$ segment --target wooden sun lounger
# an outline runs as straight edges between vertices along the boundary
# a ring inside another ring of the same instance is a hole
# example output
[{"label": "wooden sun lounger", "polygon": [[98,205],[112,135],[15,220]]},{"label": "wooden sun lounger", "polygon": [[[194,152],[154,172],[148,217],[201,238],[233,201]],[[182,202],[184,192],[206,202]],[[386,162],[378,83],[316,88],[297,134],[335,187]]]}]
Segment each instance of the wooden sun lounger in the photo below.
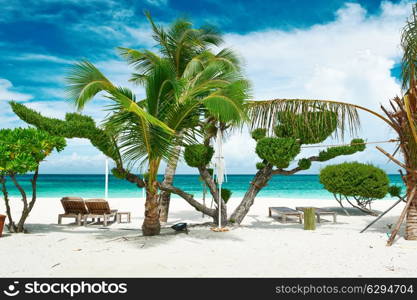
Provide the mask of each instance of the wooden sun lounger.
[{"label": "wooden sun lounger", "polygon": [[[337,216],[336,212],[327,209],[312,207],[315,208],[315,214],[317,218],[317,222],[320,223],[321,221],[321,216],[328,215],[334,216],[333,217],[333,223],[336,223],[336,216]],[[305,212],[304,211],[304,209],[308,207],[296,207],[297,210]]]},{"label": "wooden sun lounger", "polygon": [[78,197],[65,197],[61,199],[61,202],[65,212],[64,214],[59,214],[58,217],[58,224],[62,224],[62,218],[75,218],[77,225],[81,226],[82,219],[84,215],[88,213],[85,203],[83,199]]},{"label": "wooden sun lounger", "polygon": [[269,207],[269,216],[272,217],[272,212],[273,212],[282,218],[282,222],[285,223],[287,222],[287,217],[298,217],[300,225],[302,223],[303,213],[297,210],[291,209],[293,208],[283,207]]},{"label": "wooden sun lounger", "polygon": [[88,209],[89,213],[83,216],[84,225],[87,226],[87,225],[88,218],[93,218],[93,222],[95,222],[96,217],[97,218],[99,223],[101,218],[103,218],[103,226],[107,226],[109,219],[109,218],[113,217],[115,219],[112,221],[116,222],[117,214],[117,210],[111,210],[107,201],[103,199],[89,199],[84,201]]}]

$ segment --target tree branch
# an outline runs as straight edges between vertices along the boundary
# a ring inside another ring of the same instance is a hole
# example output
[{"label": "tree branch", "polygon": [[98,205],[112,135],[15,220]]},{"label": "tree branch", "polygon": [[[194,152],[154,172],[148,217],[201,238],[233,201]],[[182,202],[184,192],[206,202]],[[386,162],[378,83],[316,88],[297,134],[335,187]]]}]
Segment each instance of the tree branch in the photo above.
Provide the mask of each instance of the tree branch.
[{"label": "tree branch", "polygon": [[159,183],[159,188],[164,191],[172,193],[178,195],[185,200],[198,211],[202,212],[203,213],[212,217],[216,217],[216,210],[214,209],[209,208],[199,202],[193,198],[193,195],[187,193],[180,189],[166,183],[162,182],[163,183]]},{"label": "tree branch", "polygon": [[[305,170],[299,167],[297,167],[290,170],[285,170],[281,168],[273,170],[272,173],[272,175],[285,175],[287,176],[292,175],[300,171]],[[312,156],[306,159],[310,160],[311,162],[315,161],[319,161],[319,157],[317,156]]]}]

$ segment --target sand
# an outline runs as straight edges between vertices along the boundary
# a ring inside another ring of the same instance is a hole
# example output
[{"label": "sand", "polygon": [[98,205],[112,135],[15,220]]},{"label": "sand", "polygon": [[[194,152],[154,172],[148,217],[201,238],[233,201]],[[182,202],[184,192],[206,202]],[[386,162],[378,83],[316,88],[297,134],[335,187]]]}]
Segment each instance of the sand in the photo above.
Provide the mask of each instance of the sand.
[{"label": "sand", "polygon": [[[375,218],[357,213],[349,217],[339,213],[337,224],[328,221],[318,225],[316,231],[304,231],[302,225],[295,222],[283,224],[276,219],[268,217],[267,210],[268,206],[301,206],[336,207],[336,202],[331,200],[283,199],[258,198],[241,226],[230,228],[230,232],[220,233],[213,232],[205,225],[191,226],[189,234],[174,234],[170,226],[176,222],[203,223],[211,220],[203,217],[182,199],[173,199],[169,222],[163,227],[161,236],[151,237],[140,237],[140,227],[143,220],[143,199],[109,199],[112,208],[132,212],[132,224],[113,224],[107,228],[97,225],[78,227],[68,219],[64,221],[64,225],[57,225],[57,214],[63,211],[58,198],[40,198],[27,222],[28,234],[7,234],[0,239],[0,255],[1,261],[0,276],[5,277],[348,277],[417,277],[417,241],[407,241],[400,237],[392,247],[386,247],[387,233],[387,224],[395,223],[404,205],[400,205],[364,234],[358,232]],[[374,208],[382,211],[394,202],[387,200],[375,202]],[[232,207],[240,201],[233,197],[229,202]],[[4,204],[1,198],[0,213],[5,213]],[[20,200],[14,199],[14,204],[19,204]]]}]

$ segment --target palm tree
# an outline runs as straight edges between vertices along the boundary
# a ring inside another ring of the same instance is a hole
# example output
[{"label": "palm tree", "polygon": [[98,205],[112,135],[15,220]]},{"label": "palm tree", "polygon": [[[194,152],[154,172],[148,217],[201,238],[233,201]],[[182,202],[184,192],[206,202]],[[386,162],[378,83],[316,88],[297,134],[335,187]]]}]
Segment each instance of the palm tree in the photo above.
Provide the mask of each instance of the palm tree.
[{"label": "palm tree", "polygon": [[[328,110],[336,113],[339,118],[339,125],[341,125],[342,133],[346,122],[350,130],[355,130],[359,125],[359,120],[357,116],[357,109],[363,110],[374,115],[382,120],[397,132],[399,139],[399,148],[403,156],[404,163],[398,163],[405,168],[406,173],[403,179],[407,188],[408,201],[404,211],[406,215],[406,233],[405,238],[409,240],[417,240],[417,192],[415,191],[417,184],[417,132],[416,128],[417,116],[417,75],[416,71],[417,65],[417,4],[415,4],[411,15],[402,31],[401,45],[404,52],[402,60],[402,87],[405,94],[401,97],[396,97],[391,100],[388,107],[380,106],[386,116],[362,106],[352,104],[326,100],[279,99],[268,101],[251,101],[248,103],[251,117],[252,126],[271,129],[275,123],[277,113],[284,111],[294,113],[303,113],[309,111]],[[402,221],[401,217],[397,225],[399,226]],[[389,155],[391,159],[396,161],[393,156]]]},{"label": "palm tree", "polygon": [[[200,28],[194,28],[191,22],[186,19],[177,19],[170,27],[166,29],[155,24],[149,12],[145,12],[146,16],[152,28],[153,34],[153,38],[157,44],[163,58],[170,62],[174,69],[175,74],[178,79],[184,76],[184,72],[200,67],[209,57],[224,61],[238,70],[239,68],[239,61],[233,52],[228,49],[224,49],[215,55],[209,51],[210,47],[219,46],[223,41],[221,35],[215,28],[208,26],[204,26]],[[136,69],[132,76],[131,81],[140,85],[144,84],[144,79],[154,66],[159,61],[160,57],[151,51],[141,51],[129,48],[125,48],[119,47],[119,53]],[[175,173],[180,155],[181,147],[180,142],[174,149],[165,169],[164,178],[164,183],[171,185],[173,182]],[[166,222],[168,217],[170,198],[170,192],[163,191],[160,196],[160,218],[161,222]],[[181,141],[181,133],[177,138]]]},{"label": "palm tree", "polygon": [[159,208],[159,191],[157,177],[158,170],[162,160],[169,160],[175,153],[175,146],[181,145],[195,141],[199,133],[197,128],[201,121],[201,115],[206,114],[221,122],[229,122],[246,118],[243,102],[247,97],[248,83],[232,65],[208,53],[202,53],[199,64],[188,64],[180,78],[177,77],[177,73],[175,68],[168,59],[152,54],[155,59],[152,67],[141,78],[146,91],[146,98],[138,101],[129,89],[117,87],[113,84],[92,64],[86,61],[76,64],[67,78],[69,84],[68,89],[70,97],[78,109],[83,109],[87,102],[93,99],[98,92],[105,92],[107,97],[112,100],[111,113],[104,123],[106,130],[115,134],[123,158],[131,168],[137,167],[142,169],[146,168],[145,186],[146,190],[145,217],[142,227],[143,235],[155,235],[160,233]]}]

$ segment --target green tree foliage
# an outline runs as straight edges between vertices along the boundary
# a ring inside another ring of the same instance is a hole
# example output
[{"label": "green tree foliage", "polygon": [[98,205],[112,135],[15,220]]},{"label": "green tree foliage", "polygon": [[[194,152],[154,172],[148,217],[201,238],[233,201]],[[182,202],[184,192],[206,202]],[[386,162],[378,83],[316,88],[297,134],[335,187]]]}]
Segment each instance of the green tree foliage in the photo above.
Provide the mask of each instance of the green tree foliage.
[{"label": "green tree foliage", "polygon": [[37,130],[32,128],[22,129],[24,128],[17,128],[15,129],[4,129],[0,130],[0,172],[4,175],[10,175],[23,174],[34,171],[38,168],[40,162],[44,160],[54,149],[58,151],[63,150],[66,145],[65,139],[61,137],[53,136],[44,131]]},{"label": "green tree foliage", "polygon": [[36,111],[27,107],[23,104],[15,102],[9,102],[14,113],[21,119],[27,123],[32,125],[39,129],[47,132],[52,135],[68,138],[84,138],[90,140],[93,146],[112,159],[117,162],[120,158],[114,140],[108,131],[103,130],[97,127],[94,121],[91,117],[75,113],[67,113],[64,120],[45,117]]},{"label": "green tree foliage", "polygon": [[401,197],[401,193],[402,189],[401,186],[394,185],[390,185],[388,189],[388,193],[393,197]]},{"label": "green tree foliage", "polygon": [[290,162],[299,154],[300,150],[300,144],[293,138],[282,138],[267,137],[260,139],[257,143],[256,148],[256,152],[259,157],[269,162],[270,164],[279,168],[284,168],[288,167]]},{"label": "green tree foliage", "polygon": [[277,120],[278,124],[274,130],[276,137],[293,138],[299,140],[300,144],[314,144],[322,142],[334,132],[337,126],[337,117],[335,113],[331,112],[308,112],[301,114],[295,114],[288,112],[281,112],[277,114]]},{"label": "green tree foliage", "polygon": [[264,162],[257,162],[256,164],[256,168],[259,170],[264,168],[266,165]]},{"label": "green tree foliage", "polygon": [[227,203],[230,198],[231,198],[232,193],[233,192],[229,189],[222,188],[221,192],[221,196],[225,203]]},{"label": "green tree foliage", "polygon": [[381,169],[372,165],[354,162],[340,164],[327,166],[320,171],[320,181],[323,185],[325,189],[334,194],[335,196],[341,202],[344,198],[354,207],[349,198],[355,199],[360,209],[368,212],[372,212],[365,207],[371,204],[372,200],[384,198],[389,190],[389,179],[386,173]]},{"label": "green tree foliage", "polygon": [[195,144],[193,145],[189,145],[185,147],[184,156],[184,158],[188,166],[193,167],[197,167],[195,168],[206,166],[210,162],[212,158],[214,153],[214,149],[212,147],[201,144]]},{"label": "green tree foliage", "polygon": [[303,170],[306,170],[310,168],[312,163],[311,160],[307,159],[308,158],[303,158],[298,161],[298,167]]},{"label": "green tree foliage", "polygon": [[252,138],[256,141],[260,140],[262,138],[266,137],[266,129],[262,128],[258,128],[254,130],[251,133]]},{"label": "green tree foliage", "polygon": [[[32,128],[17,128],[15,129],[4,129],[0,130],[0,182],[2,186],[2,190],[6,207],[9,223],[8,227],[11,232],[23,232],[25,221],[33,207],[36,200],[36,187],[38,175],[39,164],[49,155],[55,150],[59,151],[63,150],[66,145],[65,138],[54,136],[46,132]],[[14,223],[9,200],[6,182],[6,177],[9,177],[22,195],[23,208],[22,213],[17,224]],[[33,172],[31,181],[32,185],[32,199],[28,201],[27,193],[20,184],[16,175],[29,173],[27,172]]]},{"label": "green tree foliage", "polygon": [[363,139],[353,139],[350,144],[351,145],[342,146],[330,147],[327,149],[319,153],[319,161],[327,161],[341,155],[350,155],[360,151],[364,151],[366,147],[365,143]]}]

